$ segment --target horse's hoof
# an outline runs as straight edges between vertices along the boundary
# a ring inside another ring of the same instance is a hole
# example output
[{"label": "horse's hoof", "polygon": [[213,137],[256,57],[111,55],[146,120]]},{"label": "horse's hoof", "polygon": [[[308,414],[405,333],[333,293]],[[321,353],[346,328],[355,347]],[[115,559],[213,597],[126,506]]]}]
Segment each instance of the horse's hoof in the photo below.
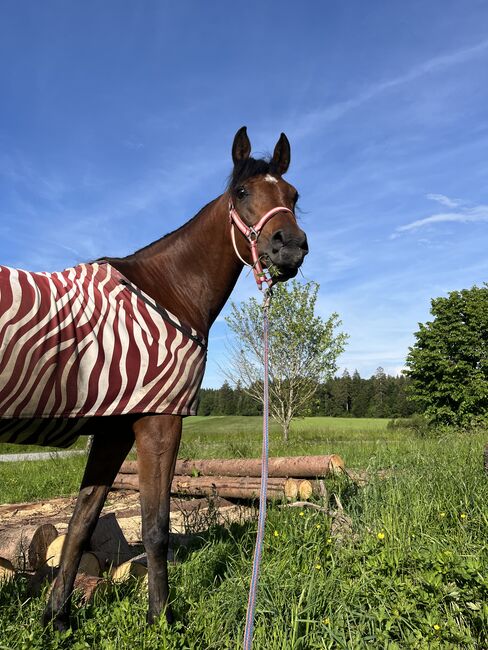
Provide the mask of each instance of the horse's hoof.
[{"label": "horse's hoof", "polygon": [[167,606],[165,609],[165,613],[166,619],[168,624],[173,624],[175,619],[174,618],[173,612],[170,606]]},{"label": "horse's hoof", "polygon": [[[174,616],[171,608],[168,604],[163,610],[166,620],[168,624],[172,624],[174,621]],[[161,611],[158,615],[151,611],[148,611],[147,617],[147,621],[148,625],[152,625],[159,617],[161,615]]]},{"label": "horse's hoof", "polygon": [[70,626],[69,617],[66,615],[60,615],[54,616],[51,611],[47,611],[43,614],[41,622],[44,627],[51,627],[55,631],[61,632],[65,632],[69,630]]}]

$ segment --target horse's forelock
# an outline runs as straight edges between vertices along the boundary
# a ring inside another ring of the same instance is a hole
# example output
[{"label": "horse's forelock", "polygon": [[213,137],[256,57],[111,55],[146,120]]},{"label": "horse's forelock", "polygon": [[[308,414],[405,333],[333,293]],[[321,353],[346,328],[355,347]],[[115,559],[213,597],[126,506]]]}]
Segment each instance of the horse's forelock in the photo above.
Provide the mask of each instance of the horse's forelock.
[{"label": "horse's forelock", "polygon": [[244,182],[248,179],[258,175],[270,173],[271,169],[270,159],[255,159],[251,157],[237,163],[234,167],[233,171],[229,178],[228,189],[232,191],[236,189]]}]

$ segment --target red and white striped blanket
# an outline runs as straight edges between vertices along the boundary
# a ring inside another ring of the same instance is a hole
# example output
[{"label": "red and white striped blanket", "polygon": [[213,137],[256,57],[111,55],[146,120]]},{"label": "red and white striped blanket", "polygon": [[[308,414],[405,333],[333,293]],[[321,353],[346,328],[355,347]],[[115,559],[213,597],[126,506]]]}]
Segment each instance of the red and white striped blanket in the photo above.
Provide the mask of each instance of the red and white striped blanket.
[{"label": "red and white striped blanket", "polygon": [[0,266],[0,441],[67,446],[84,430],[89,417],[141,413],[195,415],[197,394],[203,375],[206,358],[206,342],[196,331],[185,325],[129,282],[113,267],[106,262],[80,265],[57,273],[32,273]]}]

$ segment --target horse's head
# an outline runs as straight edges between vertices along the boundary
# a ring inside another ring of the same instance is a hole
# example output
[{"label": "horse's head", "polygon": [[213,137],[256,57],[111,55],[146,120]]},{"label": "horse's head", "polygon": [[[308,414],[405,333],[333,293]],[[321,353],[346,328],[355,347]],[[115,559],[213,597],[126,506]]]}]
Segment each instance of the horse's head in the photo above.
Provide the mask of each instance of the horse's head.
[{"label": "horse's head", "polygon": [[290,145],[286,135],[282,133],[276,145],[271,160],[254,159],[250,156],[251,144],[246,132],[246,127],[242,127],[235,136],[232,151],[234,167],[229,186],[230,202],[230,215],[232,222],[248,240],[238,236],[235,242],[236,251],[243,261],[254,266],[257,281],[259,285],[261,265],[269,270],[274,282],[286,280],[295,276],[308,250],[306,234],[298,226],[294,212],[298,196],[297,190],[282,177],[290,165]]}]

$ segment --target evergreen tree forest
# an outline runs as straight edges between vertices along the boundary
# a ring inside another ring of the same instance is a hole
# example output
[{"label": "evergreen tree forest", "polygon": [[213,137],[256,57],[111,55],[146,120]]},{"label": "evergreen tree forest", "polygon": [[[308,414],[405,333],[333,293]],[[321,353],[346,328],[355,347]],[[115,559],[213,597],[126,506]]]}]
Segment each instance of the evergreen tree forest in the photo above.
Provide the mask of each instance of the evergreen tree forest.
[{"label": "evergreen tree forest", "polygon": [[[407,387],[409,380],[403,376],[392,376],[385,374],[382,368],[378,368],[373,376],[367,379],[361,378],[357,370],[351,375],[346,369],[341,376],[334,377],[320,385],[310,404],[306,414],[311,416],[400,418],[408,417],[416,411],[415,406],[407,400]],[[238,384],[234,390],[227,381],[218,389],[201,388],[198,415],[239,415],[244,416],[261,415],[263,406],[245,392]]]}]

